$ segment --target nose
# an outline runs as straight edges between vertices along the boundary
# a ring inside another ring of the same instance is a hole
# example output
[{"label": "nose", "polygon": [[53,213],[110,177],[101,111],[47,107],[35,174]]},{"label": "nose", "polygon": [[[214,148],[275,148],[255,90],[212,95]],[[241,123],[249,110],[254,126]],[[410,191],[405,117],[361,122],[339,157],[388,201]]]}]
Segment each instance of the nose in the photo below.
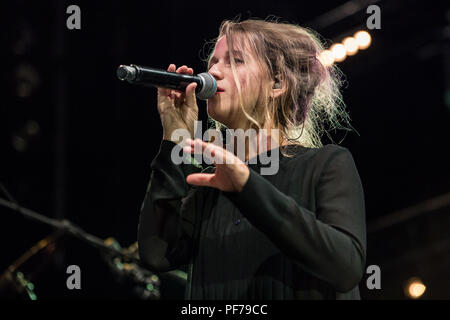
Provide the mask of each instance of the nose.
[{"label": "nose", "polygon": [[216,63],[210,68],[208,72],[217,80],[223,79],[223,73],[221,69],[218,65],[220,64],[218,63]]}]

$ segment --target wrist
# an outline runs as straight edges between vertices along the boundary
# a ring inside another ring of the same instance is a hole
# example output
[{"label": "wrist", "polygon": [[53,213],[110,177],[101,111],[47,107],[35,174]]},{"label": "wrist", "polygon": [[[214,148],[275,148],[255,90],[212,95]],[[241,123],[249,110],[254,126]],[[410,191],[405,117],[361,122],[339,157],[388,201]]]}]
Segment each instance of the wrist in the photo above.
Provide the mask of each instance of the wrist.
[{"label": "wrist", "polygon": [[237,192],[241,192],[244,188],[245,186],[248,181],[250,174],[250,170],[248,166],[247,165],[243,165],[241,171],[239,175],[240,179],[239,188]]}]

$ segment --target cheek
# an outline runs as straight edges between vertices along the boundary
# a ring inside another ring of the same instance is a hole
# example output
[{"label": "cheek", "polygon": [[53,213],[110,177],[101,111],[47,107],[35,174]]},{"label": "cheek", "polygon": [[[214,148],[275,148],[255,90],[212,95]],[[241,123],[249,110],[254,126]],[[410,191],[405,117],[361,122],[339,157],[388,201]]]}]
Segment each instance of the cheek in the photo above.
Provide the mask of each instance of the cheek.
[{"label": "cheek", "polygon": [[239,79],[240,80],[241,88],[242,89],[246,89],[247,87],[247,80],[248,82],[249,80],[251,84],[251,78],[247,79],[246,75],[241,75]]},{"label": "cheek", "polygon": [[250,77],[248,81],[249,81],[245,88],[248,93],[248,98],[250,103],[253,104],[257,102],[258,101],[262,91],[261,84],[262,86],[262,80],[258,77],[253,76],[255,77]]},{"label": "cheek", "polygon": [[[242,70],[238,70],[238,77],[241,88],[242,89],[246,88],[247,84],[247,78],[246,72]],[[228,75],[227,76],[230,86],[233,90],[237,92],[237,84],[231,70],[230,70]],[[249,82],[251,79],[251,75],[249,75]]]}]

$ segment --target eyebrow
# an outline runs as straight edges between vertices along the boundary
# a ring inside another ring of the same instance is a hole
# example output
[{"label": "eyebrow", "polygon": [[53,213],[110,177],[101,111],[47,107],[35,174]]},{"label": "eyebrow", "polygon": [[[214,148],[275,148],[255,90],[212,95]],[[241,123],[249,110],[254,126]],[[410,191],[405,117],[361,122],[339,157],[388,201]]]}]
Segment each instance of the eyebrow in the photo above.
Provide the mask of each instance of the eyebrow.
[{"label": "eyebrow", "polygon": [[[241,51],[239,50],[232,50],[233,54],[237,55],[242,57],[243,55]],[[211,62],[216,61],[217,61],[217,57],[215,56],[211,57],[211,58],[208,63],[208,66],[210,66]],[[226,56],[229,56],[229,51],[227,51],[226,54]]]}]

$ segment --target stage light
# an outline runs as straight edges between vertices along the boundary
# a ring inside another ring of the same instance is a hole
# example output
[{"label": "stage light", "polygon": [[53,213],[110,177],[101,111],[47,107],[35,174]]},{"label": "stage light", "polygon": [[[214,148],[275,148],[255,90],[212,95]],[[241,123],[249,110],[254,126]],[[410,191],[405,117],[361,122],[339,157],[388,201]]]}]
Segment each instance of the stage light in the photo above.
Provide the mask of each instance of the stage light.
[{"label": "stage light", "polygon": [[362,50],[365,49],[369,47],[371,43],[371,38],[370,34],[366,31],[357,31],[359,32],[355,33],[354,38],[356,39],[358,46],[358,48]]},{"label": "stage light", "polygon": [[323,65],[328,66],[332,65],[334,62],[335,58],[333,53],[329,50],[325,50],[323,51],[322,51],[319,57],[319,59]]},{"label": "stage light", "polygon": [[334,58],[336,62],[340,62],[346,59],[346,50],[344,45],[340,43],[336,43],[330,47],[330,50],[333,54]]},{"label": "stage light", "polygon": [[358,43],[356,39],[352,37],[346,37],[348,38],[344,39],[343,44],[346,50],[347,55],[350,56],[351,56],[357,53],[359,49],[358,47]]},{"label": "stage light", "polygon": [[319,58],[323,65],[327,66],[331,66],[334,62],[341,62],[345,60],[347,56],[352,56],[356,54],[360,49],[365,49],[369,47],[371,43],[371,38],[370,34],[366,31],[357,31],[353,37],[347,37],[340,43],[335,43],[327,50],[322,51]]},{"label": "stage light", "polygon": [[415,277],[408,280],[406,285],[404,289],[406,296],[407,296],[412,299],[417,299],[421,297],[425,292],[426,291],[426,287],[420,279]]}]

